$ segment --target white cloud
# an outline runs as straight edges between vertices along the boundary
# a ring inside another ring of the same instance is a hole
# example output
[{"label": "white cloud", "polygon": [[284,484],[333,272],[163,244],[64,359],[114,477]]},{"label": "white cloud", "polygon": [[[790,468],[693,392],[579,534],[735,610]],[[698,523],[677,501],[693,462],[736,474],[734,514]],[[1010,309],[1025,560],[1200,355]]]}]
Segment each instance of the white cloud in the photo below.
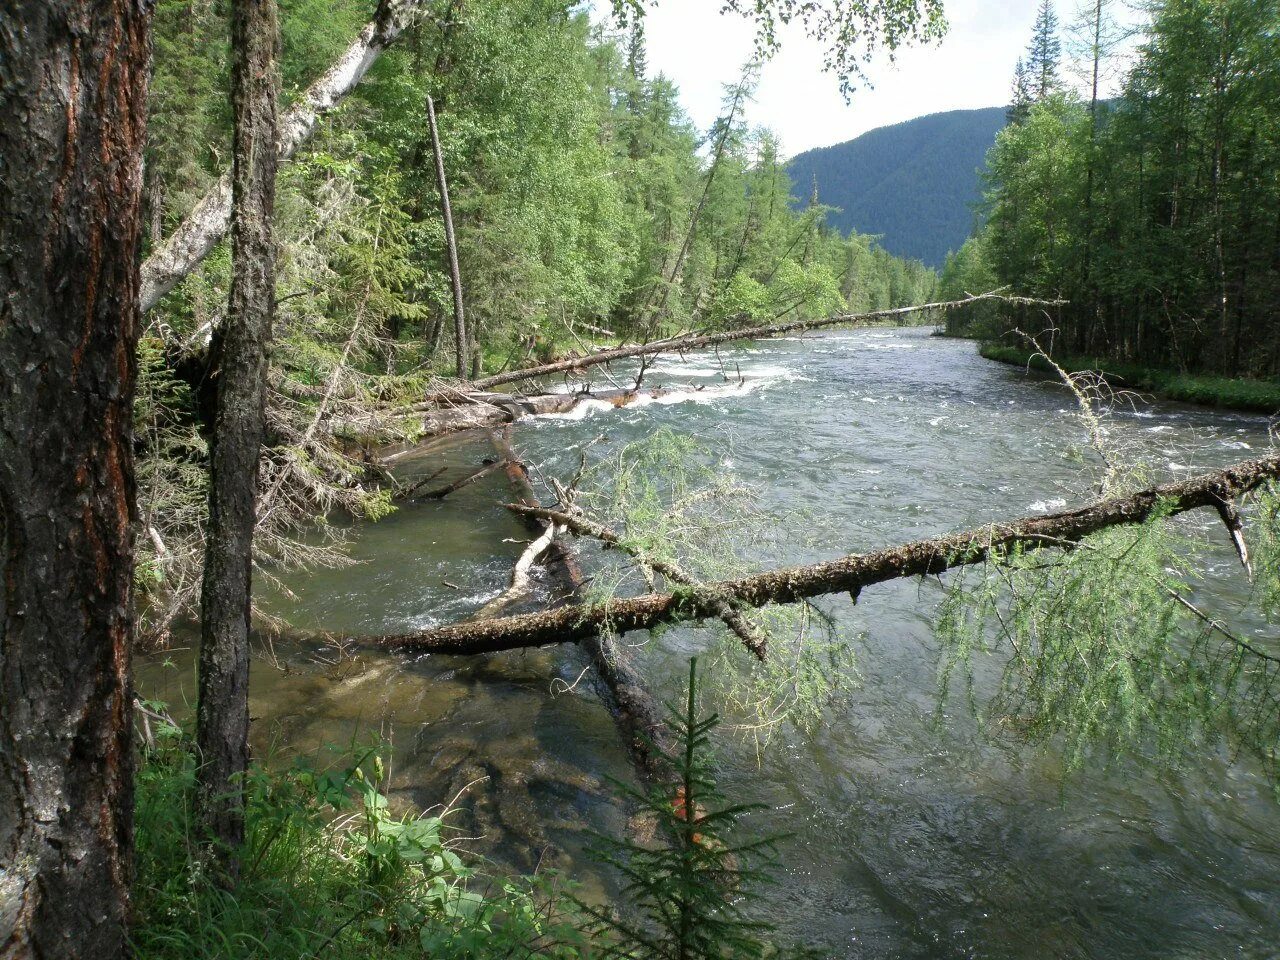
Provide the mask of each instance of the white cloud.
[{"label": "white cloud", "polygon": [[[1014,65],[1027,46],[1036,12],[1037,0],[948,0],[945,11],[951,28],[940,44],[901,50],[894,65],[880,58],[866,71],[875,88],[857,90],[848,104],[841,98],[837,78],[822,71],[822,47],[805,37],[799,27],[788,28],[782,35],[782,50],[763,69],[758,95],[747,116],[751,124],[771,127],[781,138],[787,155],[851,139],[870,129],[945,110],[995,106],[1007,103]],[[753,49],[753,28],[739,17],[720,15],[721,0],[662,0],[645,15],[649,73],[663,72],[678,84],[685,108],[700,129],[706,129],[719,113],[723,84],[734,81]],[[1073,14],[1062,2],[1059,17],[1065,23]]]}]

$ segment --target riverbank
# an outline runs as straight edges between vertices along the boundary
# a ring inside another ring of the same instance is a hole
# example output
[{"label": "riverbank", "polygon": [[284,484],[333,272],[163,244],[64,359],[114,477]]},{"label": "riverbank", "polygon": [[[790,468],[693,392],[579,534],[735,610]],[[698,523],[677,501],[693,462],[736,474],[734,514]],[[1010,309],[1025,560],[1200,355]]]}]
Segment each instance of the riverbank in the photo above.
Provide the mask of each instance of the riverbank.
[{"label": "riverbank", "polygon": [[[1161,398],[1213,407],[1239,410],[1275,415],[1280,413],[1280,381],[1254,380],[1187,374],[1091,358],[1058,355],[1054,359],[1069,370],[1094,370],[1100,372],[1114,388],[1131,390],[1155,395]],[[1022,348],[981,342],[978,352],[985,358],[1003,363],[1052,373],[1052,368],[1044,357]]]}]

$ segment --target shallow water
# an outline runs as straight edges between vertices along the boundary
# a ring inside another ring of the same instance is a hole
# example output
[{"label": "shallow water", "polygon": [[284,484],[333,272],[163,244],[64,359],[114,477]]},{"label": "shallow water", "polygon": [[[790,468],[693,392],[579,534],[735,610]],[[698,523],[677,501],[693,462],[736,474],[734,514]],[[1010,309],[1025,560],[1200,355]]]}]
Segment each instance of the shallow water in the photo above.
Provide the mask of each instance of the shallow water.
[{"label": "shallow water", "polygon": [[[1059,757],[1008,738],[990,739],[958,708],[936,723],[938,672],[931,625],[941,591],[935,583],[910,581],[869,588],[856,608],[843,598],[823,605],[856,646],[860,685],[831,706],[817,735],[779,735],[764,753],[728,734],[716,742],[721,781],[734,799],[768,805],[752,827],[785,834],[781,883],[767,896],[769,918],[838,957],[1280,957],[1280,810],[1254,764],[1222,753],[1207,754],[1176,774],[1135,763],[1097,764],[1064,776]],[[517,449],[550,476],[573,474],[582,445],[604,433],[595,456],[664,425],[710,445],[784,534],[759,562],[805,562],[1078,502],[1094,476],[1082,431],[1065,391],[977,356],[972,343],[931,337],[920,329],[841,331],[721,352],[731,383],[713,355],[657,362],[647,382],[701,385],[684,401],[523,421],[515,432]],[[457,822],[493,858],[524,871],[549,863],[591,876],[579,850],[589,830],[621,830],[626,814],[607,778],[629,776],[629,764],[608,714],[596,698],[576,649],[469,658],[349,657],[317,644],[275,648],[276,665],[255,660],[251,707],[258,750],[307,755],[327,743],[392,737],[396,796],[424,808],[462,792]],[[462,618],[503,590],[526,533],[499,505],[509,491],[499,472],[439,503],[418,504],[354,531],[351,568],[290,578],[294,599],[272,593],[266,604],[302,630],[401,631]],[[1174,405],[1117,407],[1107,428],[1163,476],[1182,476],[1249,456],[1269,444],[1266,419]],[[701,632],[676,628],[640,648],[643,667],[662,696],[675,695],[687,655],[707,642]],[[1220,535],[1213,534],[1202,598],[1227,614],[1244,604],[1248,592]],[[410,476],[450,466],[442,482],[473,469],[491,450],[482,441],[461,441],[397,465]],[[143,669],[144,688],[178,704],[192,687],[189,655],[179,651]],[[1189,521],[1211,531],[1213,516]]]}]

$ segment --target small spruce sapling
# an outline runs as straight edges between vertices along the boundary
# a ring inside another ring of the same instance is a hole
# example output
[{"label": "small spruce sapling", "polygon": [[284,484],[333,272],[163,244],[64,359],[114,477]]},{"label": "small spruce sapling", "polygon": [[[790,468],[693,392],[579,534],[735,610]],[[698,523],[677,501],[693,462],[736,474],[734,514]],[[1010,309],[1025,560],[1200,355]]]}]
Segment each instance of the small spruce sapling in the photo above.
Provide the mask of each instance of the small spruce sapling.
[{"label": "small spruce sapling", "polygon": [[625,912],[584,904],[580,906],[598,922],[597,933],[608,937],[602,956],[686,960],[774,957],[782,954],[768,942],[774,927],[749,917],[748,910],[762,885],[769,883],[777,839],[738,840],[742,819],[761,806],[728,803],[716,784],[710,757],[710,733],[719,722],[715,714],[700,720],[696,707],[697,687],[696,658],[690,659],[688,695],[682,710],[670,706],[668,723],[674,734],[674,746],[663,755],[675,780],[644,792],[614,781],[623,794],[657,822],[656,841],[650,845],[599,835],[592,855],[620,873],[624,882],[621,898],[630,908]]}]

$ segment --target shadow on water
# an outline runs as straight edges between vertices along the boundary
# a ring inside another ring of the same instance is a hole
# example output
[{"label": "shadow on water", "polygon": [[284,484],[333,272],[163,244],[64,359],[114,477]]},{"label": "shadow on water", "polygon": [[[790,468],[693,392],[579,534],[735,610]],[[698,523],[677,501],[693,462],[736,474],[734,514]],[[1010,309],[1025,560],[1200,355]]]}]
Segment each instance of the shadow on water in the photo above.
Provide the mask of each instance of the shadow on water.
[{"label": "shadow on water", "polygon": [[[1212,752],[1172,775],[1131,761],[1065,775],[1055,755],[982,733],[963,707],[949,704],[938,721],[936,648],[930,632],[940,588],[912,581],[869,589],[857,607],[836,599],[825,605],[857,651],[861,685],[832,707],[817,734],[778,736],[764,755],[730,735],[718,740],[718,769],[732,797],[769,806],[754,822],[762,832],[784,832],[782,882],[768,895],[767,910],[786,931],[850,957],[1270,957],[1280,953],[1280,811],[1258,771],[1244,760]],[[781,532],[752,561],[763,564],[803,562],[1079,502],[1091,476],[1086,441],[1063,390],[977,356],[972,343],[929,337],[926,331],[877,329],[758,344],[734,352],[729,386],[712,356],[659,361],[648,382],[695,385],[686,402],[528,421],[517,430],[517,446],[549,476],[574,473],[581,445],[603,433],[600,456],[661,426],[707,441],[723,469],[759,493],[759,507]],[[458,824],[481,851],[518,870],[551,864],[579,871],[587,831],[622,829],[626,813],[606,779],[630,774],[611,719],[594,695],[579,652],[562,648],[481,658],[394,658],[369,654],[335,667],[331,651],[319,644],[274,650],[278,666],[255,660],[252,699],[256,750],[306,756],[326,744],[392,738],[395,799],[422,808],[460,797]],[[415,504],[353,532],[353,567],[291,577],[294,598],[268,593],[265,605],[303,631],[405,631],[465,618],[503,589],[527,533],[499,506],[509,492],[498,473],[439,503]],[[1160,476],[1182,476],[1244,457],[1268,444],[1265,419],[1178,406],[1118,409],[1107,426]],[[1212,517],[1187,519],[1210,542],[1203,595],[1223,612],[1241,609],[1248,595]],[[684,656],[708,642],[704,632],[670,629],[641,648],[644,669],[664,697],[676,695]],[[143,689],[177,703],[193,686],[190,653],[172,653],[176,667],[144,666]],[[447,466],[449,479],[466,474],[491,452],[485,443],[460,442],[424,462],[399,465],[412,475]],[[995,682],[992,664],[979,670],[979,687]]]}]

